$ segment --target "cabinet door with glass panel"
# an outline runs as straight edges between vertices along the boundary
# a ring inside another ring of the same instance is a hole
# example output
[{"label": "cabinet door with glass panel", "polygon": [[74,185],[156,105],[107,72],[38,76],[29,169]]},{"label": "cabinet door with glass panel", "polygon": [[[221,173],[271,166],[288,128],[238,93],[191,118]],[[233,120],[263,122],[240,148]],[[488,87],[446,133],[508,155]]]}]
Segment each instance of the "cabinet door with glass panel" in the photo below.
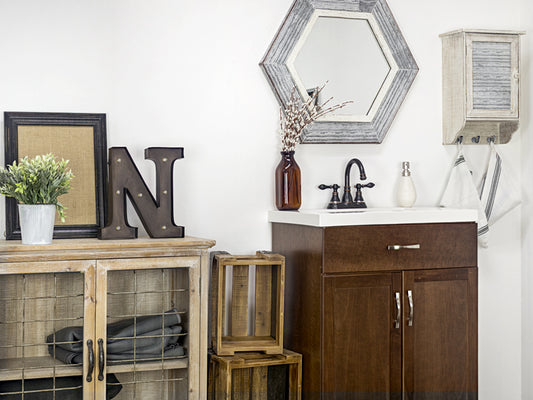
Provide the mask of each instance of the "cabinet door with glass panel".
[{"label": "cabinet door with glass panel", "polygon": [[97,294],[95,336],[95,351],[98,360],[95,365],[96,399],[108,398],[120,389],[116,399],[195,399],[199,397],[200,376],[197,368],[188,368],[199,365],[200,347],[200,281],[199,273],[200,259],[196,257],[164,257],[144,259],[119,259],[98,261],[96,287]]},{"label": "cabinet door with glass panel", "polygon": [[[60,399],[87,399],[93,397],[94,384],[89,377],[90,368],[88,347],[94,340],[95,286],[95,261],[55,261],[45,262],[10,263],[0,265],[0,400],[41,398]],[[73,326],[69,336],[59,337],[54,334]]]}]

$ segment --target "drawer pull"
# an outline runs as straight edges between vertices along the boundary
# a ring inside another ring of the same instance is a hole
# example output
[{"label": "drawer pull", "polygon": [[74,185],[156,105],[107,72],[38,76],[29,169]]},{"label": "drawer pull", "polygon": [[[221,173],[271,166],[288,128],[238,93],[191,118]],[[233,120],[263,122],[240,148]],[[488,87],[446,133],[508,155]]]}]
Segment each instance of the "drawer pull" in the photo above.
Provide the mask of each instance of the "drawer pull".
[{"label": "drawer pull", "polygon": [[403,249],[420,249],[420,244],[413,244],[411,245],[388,245],[387,248],[389,250],[393,250],[397,251]]},{"label": "drawer pull", "polygon": [[408,297],[409,311],[408,322],[408,326],[413,326],[414,308],[413,301],[413,297],[412,292],[413,291],[409,290],[407,292]]},{"label": "drawer pull", "polygon": [[396,307],[397,311],[397,315],[395,321],[395,328],[398,329],[400,328],[401,316],[401,306],[400,293],[396,291],[395,295]]}]

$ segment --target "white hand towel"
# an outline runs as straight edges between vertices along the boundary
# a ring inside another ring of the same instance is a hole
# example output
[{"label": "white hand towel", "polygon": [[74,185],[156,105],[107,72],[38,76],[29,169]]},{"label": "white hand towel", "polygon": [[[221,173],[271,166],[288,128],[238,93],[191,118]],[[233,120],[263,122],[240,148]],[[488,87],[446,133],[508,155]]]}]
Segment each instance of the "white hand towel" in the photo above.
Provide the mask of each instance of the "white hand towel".
[{"label": "white hand towel", "polygon": [[481,246],[486,247],[488,242],[488,225],[484,210],[480,200],[479,193],[473,180],[473,178],[462,151],[462,148],[460,147],[454,164],[451,171],[449,180],[440,203],[442,207],[478,209],[478,241]]},{"label": "white hand towel", "polygon": [[496,150],[495,145],[491,143],[490,155],[487,169],[483,177],[480,185],[481,201],[487,219],[490,226],[510,211],[521,203],[521,190],[515,175],[510,170]]}]

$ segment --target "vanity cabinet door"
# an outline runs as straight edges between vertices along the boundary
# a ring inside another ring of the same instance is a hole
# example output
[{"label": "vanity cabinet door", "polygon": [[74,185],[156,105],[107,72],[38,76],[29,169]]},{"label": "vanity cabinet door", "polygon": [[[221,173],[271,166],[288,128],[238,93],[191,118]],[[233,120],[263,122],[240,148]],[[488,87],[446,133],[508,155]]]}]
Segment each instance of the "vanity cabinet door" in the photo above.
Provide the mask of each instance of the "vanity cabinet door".
[{"label": "vanity cabinet door", "polygon": [[453,269],[408,271],[403,273],[403,297],[404,305],[403,340],[404,400],[477,399],[477,268]]},{"label": "vanity cabinet door", "polygon": [[379,273],[343,276],[324,276],[324,334],[323,399],[336,399],[392,400],[401,398],[401,284],[401,273]]}]

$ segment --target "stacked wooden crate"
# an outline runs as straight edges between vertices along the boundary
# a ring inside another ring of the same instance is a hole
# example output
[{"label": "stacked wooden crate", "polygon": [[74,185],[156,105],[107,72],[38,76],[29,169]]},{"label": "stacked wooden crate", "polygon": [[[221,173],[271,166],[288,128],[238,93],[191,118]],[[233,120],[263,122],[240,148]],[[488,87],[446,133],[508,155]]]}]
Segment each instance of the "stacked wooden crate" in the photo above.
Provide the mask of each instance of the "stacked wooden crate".
[{"label": "stacked wooden crate", "polygon": [[209,373],[209,398],[213,400],[250,398],[255,399],[301,399],[301,355],[287,350],[283,350],[283,322],[285,261],[283,256],[276,254],[257,252],[256,255],[238,256],[227,254],[215,254],[212,261],[211,305],[211,342],[212,352]]}]

